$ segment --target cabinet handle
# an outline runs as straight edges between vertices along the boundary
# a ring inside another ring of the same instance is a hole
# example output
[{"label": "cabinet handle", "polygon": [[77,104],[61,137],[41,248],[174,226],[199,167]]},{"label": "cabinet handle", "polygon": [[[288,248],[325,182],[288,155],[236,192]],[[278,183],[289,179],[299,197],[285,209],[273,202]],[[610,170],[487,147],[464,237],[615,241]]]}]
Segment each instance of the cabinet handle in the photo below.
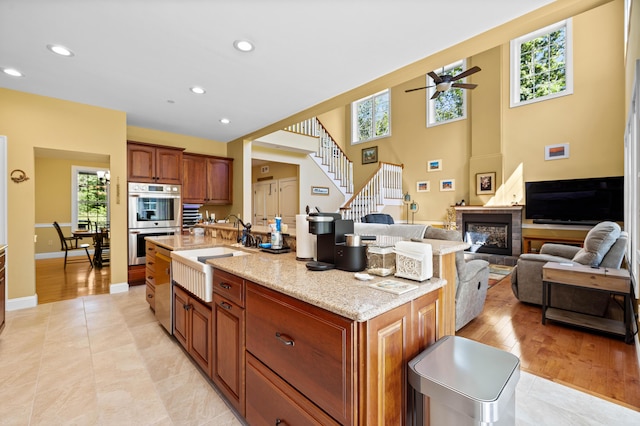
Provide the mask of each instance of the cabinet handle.
[{"label": "cabinet handle", "polygon": [[220,306],[224,308],[225,309],[230,310],[232,309],[232,305],[229,304],[223,301],[221,303],[220,301]]},{"label": "cabinet handle", "polygon": [[148,294],[147,296],[149,299],[153,298],[153,295],[152,294]]},{"label": "cabinet handle", "polygon": [[192,308],[192,305],[188,304],[184,304],[186,305],[183,305],[183,308],[188,311],[189,310]]},{"label": "cabinet handle", "polygon": [[146,265],[154,265],[154,262],[150,261],[146,263],[148,264]]},{"label": "cabinet handle", "polygon": [[276,332],[275,335],[276,338],[284,344],[288,346],[294,346],[295,343],[293,339],[286,335],[279,333],[281,332]]},{"label": "cabinet handle", "polygon": [[221,287],[228,290],[229,289],[231,289],[231,285],[228,284],[224,282],[220,282],[219,285]]}]

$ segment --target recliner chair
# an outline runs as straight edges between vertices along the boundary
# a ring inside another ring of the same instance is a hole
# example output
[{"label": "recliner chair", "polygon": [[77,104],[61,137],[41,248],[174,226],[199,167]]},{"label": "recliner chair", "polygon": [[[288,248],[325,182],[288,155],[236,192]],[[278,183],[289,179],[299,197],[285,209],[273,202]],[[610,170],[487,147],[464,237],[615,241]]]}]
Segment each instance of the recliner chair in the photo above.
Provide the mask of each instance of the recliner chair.
[{"label": "recliner chair", "polygon": [[[465,260],[463,250],[456,252],[456,291],[455,298],[456,320],[455,331],[457,331],[466,325],[483,311],[488,288],[489,276],[489,263],[484,260],[476,259],[468,261]],[[424,239],[432,239],[458,241],[463,241],[461,233],[456,230],[447,230],[428,226],[424,235]]]},{"label": "recliner chair", "polygon": [[[628,236],[616,222],[601,222],[589,231],[583,243],[583,248],[563,244],[547,243],[542,246],[539,254],[523,254],[519,257],[515,270],[511,273],[512,290],[517,299],[522,302],[542,305],[542,269],[544,264],[548,262],[574,263],[578,264],[617,269],[621,267],[625,255]],[[552,293],[551,306],[572,311],[592,315],[605,316],[610,298],[607,293],[588,290],[572,287],[556,286]]]}]

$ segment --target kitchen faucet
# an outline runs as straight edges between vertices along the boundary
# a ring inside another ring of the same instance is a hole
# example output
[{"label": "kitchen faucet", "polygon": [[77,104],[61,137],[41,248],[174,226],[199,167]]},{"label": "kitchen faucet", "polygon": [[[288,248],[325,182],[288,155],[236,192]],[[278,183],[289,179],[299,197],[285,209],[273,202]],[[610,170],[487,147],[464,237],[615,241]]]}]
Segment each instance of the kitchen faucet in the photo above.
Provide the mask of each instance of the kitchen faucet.
[{"label": "kitchen faucet", "polygon": [[[225,219],[225,221],[232,217],[236,219],[236,229],[238,237],[237,238],[237,242],[242,244],[247,247],[256,246],[256,239],[250,234],[250,230],[252,226],[250,222],[246,224],[237,216],[233,214],[229,214]],[[241,235],[239,231],[238,224],[239,223],[244,227]]]}]

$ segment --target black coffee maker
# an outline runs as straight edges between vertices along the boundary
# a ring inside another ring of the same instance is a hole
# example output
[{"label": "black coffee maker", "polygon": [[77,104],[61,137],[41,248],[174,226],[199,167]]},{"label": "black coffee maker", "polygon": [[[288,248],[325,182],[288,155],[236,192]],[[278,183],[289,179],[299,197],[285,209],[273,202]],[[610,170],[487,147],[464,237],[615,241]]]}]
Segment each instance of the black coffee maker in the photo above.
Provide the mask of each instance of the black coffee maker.
[{"label": "black coffee maker", "polygon": [[349,271],[359,271],[365,269],[366,265],[366,247],[353,247],[345,245],[346,238],[346,234],[353,234],[354,230],[354,224],[353,220],[344,220],[339,213],[326,213],[319,212],[315,213],[310,213],[307,218],[309,225],[309,232],[317,236],[317,261],[307,263],[306,267],[311,270],[324,270],[336,268]]}]

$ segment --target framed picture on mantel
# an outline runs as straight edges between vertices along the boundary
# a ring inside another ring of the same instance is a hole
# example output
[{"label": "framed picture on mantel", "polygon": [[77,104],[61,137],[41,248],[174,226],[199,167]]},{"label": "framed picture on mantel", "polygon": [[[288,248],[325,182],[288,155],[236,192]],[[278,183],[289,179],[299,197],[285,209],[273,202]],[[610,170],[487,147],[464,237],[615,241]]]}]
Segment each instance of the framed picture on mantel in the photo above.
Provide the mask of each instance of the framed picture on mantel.
[{"label": "framed picture on mantel", "polygon": [[476,174],[476,195],[482,195],[495,194],[495,189],[496,172],[488,172],[486,173],[480,173]]}]

